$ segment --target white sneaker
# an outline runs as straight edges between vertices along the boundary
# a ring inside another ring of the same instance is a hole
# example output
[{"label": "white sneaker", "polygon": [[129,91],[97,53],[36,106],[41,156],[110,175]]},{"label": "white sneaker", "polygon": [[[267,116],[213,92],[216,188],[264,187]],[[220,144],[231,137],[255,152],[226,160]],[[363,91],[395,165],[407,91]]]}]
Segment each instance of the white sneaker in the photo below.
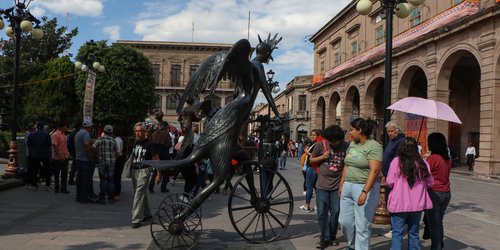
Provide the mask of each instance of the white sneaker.
[{"label": "white sneaker", "polygon": [[304,212],[307,212],[308,213],[312,211],[310,207],[305,207],[307,206],[303,205],[299,207],[300,210]]},{"label": "white sneaker", "polygon": [[384,237],[391,239],[392,237],[392,230],[384,234]]}]

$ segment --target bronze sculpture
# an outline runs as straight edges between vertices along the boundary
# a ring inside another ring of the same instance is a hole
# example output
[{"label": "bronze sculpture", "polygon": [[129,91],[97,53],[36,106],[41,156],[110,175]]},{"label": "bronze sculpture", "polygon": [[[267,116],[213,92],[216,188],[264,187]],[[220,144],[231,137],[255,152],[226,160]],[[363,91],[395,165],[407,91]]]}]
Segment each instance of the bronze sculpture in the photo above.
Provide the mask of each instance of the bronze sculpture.
[{"label": "bronze sculpture", "polygon": [[277,33],[272,39],[270,35],[264,41],[259,37],[259,43],[256,48],[256,57],[250,61],[248,60],[251,50],[250,42],[246,39],[241,39],[230,50],[216,53],[203,62],[194,74],[180,100],[177,112],[181,113],[185,101],[196,98],[203,91],[209,87],[211,94],[214,93],[218,82],[222,79],[230,78],[236,85],[236,98],[224,107],[220,109],[208,123],[192,153],[186,159],[175,161],[148,161],[143,163],[152,165],[161,171],[173,168],[180,168],[192,165],[196,162],[208,157],[211,161],[214,168],[214,181],[191,201],[191,209],[196,210],[201,204],[217,187],[223,183],[227,168],[231,167],[231,160],[235,151],[241,126],[248,118],[259,90],[262,90],[274,113],[279,117],[279,114],[268,87],[263,64],[273,60],[272,53],[282,38],[277,39]]}]

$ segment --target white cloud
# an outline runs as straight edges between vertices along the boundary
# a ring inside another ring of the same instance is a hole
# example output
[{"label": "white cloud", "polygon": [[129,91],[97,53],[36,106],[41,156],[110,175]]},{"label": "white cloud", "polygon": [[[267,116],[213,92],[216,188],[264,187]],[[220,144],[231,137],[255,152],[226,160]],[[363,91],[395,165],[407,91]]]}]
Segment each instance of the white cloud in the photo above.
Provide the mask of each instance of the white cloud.
[{"label": "white cloud", "polygon": [[[313,58],[311,44],[303,41],[305,36],[314,34],[342,9],[353,0],[317,0],[313,1],[293,0],[207,0],[203,1],[195,0],[188,0],[182,6],[178,4],[174,7],[164,7],[156,1],[145,4],[148,10],[143,13],[138,14],[134,32],[147,41],[177,41],[182,42],[191,41],[192,31],[192,24],[194,20],[194,42],[214,42],[233,43],[242,38],[247,38],[248,12],[251,11],[250,28],[250,41],[253,46],[257,45],[257,33],[266,38],[269,32],[274,33],[278,32],[283,38],[279,45],[279,49],[274,53],[275,61],[268,66],[281,75],[287,74],[288,82],[294,75],[313,74]],[[157,8],[155,14],[151,14],[151,8]]]},{"label": "white cloud", "polygon": [[120,26],[116,25],[112,25],[114,26],[107,26],[103,28],[103,32],[108,34],[110,40],[119,40],[120,38]]},{"label": "white cloud", "polygon": [[103,0],[38,0],[33,2],[30,6],[30,8],[34,9],[38,8],[50,13],[63,15],[67,12],[74,15],[83,16],[89,16],[93,17],[100,16],[103,11]]}]

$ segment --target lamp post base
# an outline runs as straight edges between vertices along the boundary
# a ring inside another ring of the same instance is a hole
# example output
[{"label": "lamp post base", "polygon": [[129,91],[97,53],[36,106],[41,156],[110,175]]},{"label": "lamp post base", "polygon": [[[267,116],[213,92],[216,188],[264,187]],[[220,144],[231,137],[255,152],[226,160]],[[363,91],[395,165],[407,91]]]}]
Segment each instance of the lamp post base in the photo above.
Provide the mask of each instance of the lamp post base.
[{"label": "lamp post base", "polygon": [[11,148],[7,151],[8,153],[8,163],[3,176],[2,174],[2,178],[5,179],[11,178],[15,176],[15,172],[17,167],[17,145],[16,141],[11,141],[9,144],[9,148]]},{"label": "lamp post base", "polygon": [[390,215],[388,211],[387,212],[386,200],[386,196],[385,192],[386,188],[385,178],[383,178],[380,188],[380,193],[379,204],[377,208],[374,216],[372,222],[375,224],[389,225],[391,224]]}]

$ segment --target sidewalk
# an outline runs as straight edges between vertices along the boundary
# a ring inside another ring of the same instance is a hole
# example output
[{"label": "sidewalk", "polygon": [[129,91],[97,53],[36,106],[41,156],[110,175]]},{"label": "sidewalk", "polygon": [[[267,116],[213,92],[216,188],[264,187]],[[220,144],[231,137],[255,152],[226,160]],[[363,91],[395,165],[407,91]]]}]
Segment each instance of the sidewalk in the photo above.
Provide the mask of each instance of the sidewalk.
[{"label": "sidewalk", "polygon": [[[13,178],[5,179],[0,178],[0,191],[7,189],[16,187],[21,186],[23,185],[23,181],[20,179]],[[0,175],[3,175],[5,172],[5,168],[7,167],[8,159],[2,158],[0,158]]]}]

